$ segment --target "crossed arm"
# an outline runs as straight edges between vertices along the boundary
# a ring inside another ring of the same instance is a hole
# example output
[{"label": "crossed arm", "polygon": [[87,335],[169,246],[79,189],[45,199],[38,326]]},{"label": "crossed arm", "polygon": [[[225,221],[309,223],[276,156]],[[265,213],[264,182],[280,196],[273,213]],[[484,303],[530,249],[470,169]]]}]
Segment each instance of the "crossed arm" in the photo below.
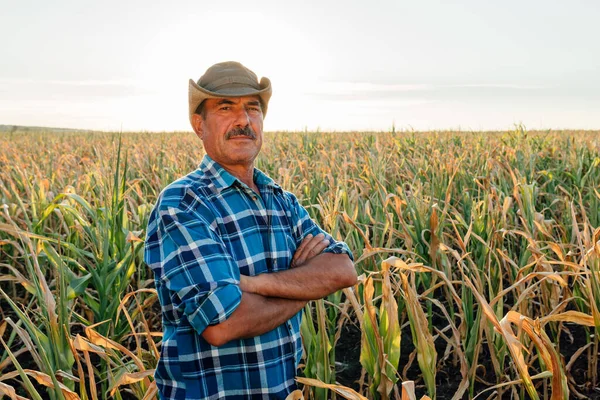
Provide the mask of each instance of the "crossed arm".
[{"label": "crossed arm", "polygon": [[310,235],[305,238],[294,254],[291,269],[279,272],[258,275],[253,277],[241,276],[240,287],[242,291],[242,301],[225,322],[209,326],[203,331],[202,335],[206,341],[215,346],[223,345],[231,340],[252,337],[268,332],[285,322],[302,309],[309,300],[319,299],[346,287],[353,286],[357,278],[353,263],[346,254],[321,253],[328,245],[321,233],[314,237]]}]

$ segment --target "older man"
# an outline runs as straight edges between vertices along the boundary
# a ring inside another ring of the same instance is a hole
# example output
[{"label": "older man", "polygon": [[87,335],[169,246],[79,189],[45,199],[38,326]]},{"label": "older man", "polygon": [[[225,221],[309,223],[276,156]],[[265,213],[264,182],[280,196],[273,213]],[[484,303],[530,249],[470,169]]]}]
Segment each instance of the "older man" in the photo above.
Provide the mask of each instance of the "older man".
[{"label": "older man", "polygon": [[148,222],[145,259],[154,272],[157,291],[161,303],[164,334],[160,358],[155,375],[161,398],[176,399],[283,399],[295,389],[295,376],[302,352],[300,333],[301,311],[307,301],[321,298],[356,282],[356,274],[348,247],[321,230],[293,194],[285,191],[253,164],[263,143],[263,121],[271,94],[271,84],[267,78],[258,79],[254,73],[236,61],[212,65],[197,82],[189,81],[189,110],[192,127],[203,143],[206,153],[198,169],[172,183],[162,191]]}]

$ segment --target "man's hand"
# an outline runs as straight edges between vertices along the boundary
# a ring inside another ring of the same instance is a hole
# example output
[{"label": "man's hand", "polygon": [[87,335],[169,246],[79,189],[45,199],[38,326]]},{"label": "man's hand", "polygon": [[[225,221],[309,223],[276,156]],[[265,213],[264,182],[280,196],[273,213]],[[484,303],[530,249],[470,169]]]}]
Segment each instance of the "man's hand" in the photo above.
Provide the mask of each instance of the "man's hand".
[{"label": "man's hand", "polygon": [[[297,248],[290,265],[290,268],[298,267],[303,265],[313,258],[321,253],[330,243],[323,233],[320,233],[315,236],[308,234],[302,241],[299,247]],[[240,288],[243,292],[254,293],[258,293],[254,280],[255,277],[240,275]]]},{"label": "man's hand", "polygon": [[298,267],[304,264],[314,257],[320,254],[324,249],[328,247],[330,243],[323,233],[320,233],[315,236],[308,234],[302,241],[300,245],[296,250],[292,259],[290,267],[293,268]]},{"label": "man's hand", "polygon": [[322,253],[310,259],[300,267],[271,273],[264,273],[253,277],[241,276],[240,287],[243,292],[253,293],[268,297],[273,297],[300,300],[313,300],[322,298],[343,288],[355,285],[357,280],[357,274],[351,259],[345,254]]},{"label": "man's hand", "polygon": [[315,236],[307,235],[294,254],[290,269],[271,273],[265,273],[250,277],[242,275],[240,277],[240,288],[243,292],[256,294],[266,297],[281,298],[306,301],[322,298],[343,288],[355,285],[357,280],[357,274],[351,259],[344,254],[321,253],[330,244],[322,233]]}]

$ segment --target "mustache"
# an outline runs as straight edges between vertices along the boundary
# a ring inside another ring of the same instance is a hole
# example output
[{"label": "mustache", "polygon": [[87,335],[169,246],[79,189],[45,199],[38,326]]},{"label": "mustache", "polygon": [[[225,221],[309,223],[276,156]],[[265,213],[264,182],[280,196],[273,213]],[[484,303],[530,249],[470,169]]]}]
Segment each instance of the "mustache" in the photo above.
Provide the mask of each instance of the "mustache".
[{"label": "mustache", "polygon": [[256,134],[250,126],[251,125],[248,125],[243,128],[239,127],[237,127],[232,129],[226,133],[225,138],[226,140],[237,136],[245,136],[252,139],[256,139]]}]

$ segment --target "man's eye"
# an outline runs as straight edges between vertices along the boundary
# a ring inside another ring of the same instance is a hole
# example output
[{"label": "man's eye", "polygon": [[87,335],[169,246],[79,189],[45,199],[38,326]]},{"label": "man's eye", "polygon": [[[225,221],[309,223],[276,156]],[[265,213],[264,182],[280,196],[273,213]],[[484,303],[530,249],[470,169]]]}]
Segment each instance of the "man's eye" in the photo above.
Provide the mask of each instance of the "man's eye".
[{"label": "man's eye", "polygon": [[220,107],[220,110],[228,110],[231,108],[228,106],[224,106]]}]

